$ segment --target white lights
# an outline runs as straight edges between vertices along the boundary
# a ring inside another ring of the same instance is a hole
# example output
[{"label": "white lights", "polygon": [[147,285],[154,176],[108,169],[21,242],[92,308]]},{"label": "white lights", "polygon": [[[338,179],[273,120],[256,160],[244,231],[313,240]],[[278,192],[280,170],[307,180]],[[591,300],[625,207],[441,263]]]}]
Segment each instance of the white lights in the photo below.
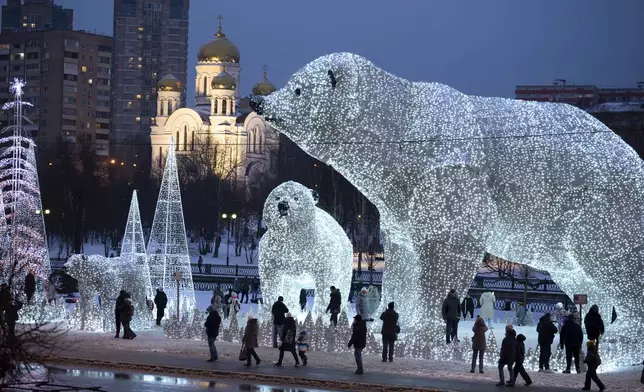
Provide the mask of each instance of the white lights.
[{"label": "white lights", "polygon": [[182,206],[179,179],[177,169],[173,140],[171,139],[157,204],[147,248],[151,280],[154,288],[163,287],[168,297],[168,307],[166,311],[166,316],[176,316],[177,294],[176,286],[177,282],[173,279],[176,271],[181,271],[181,279],[179,280],[180,312],[191,314],[196,305],[194,291]]},{"label": "white lights", "polygon": [[281,184],[270,193],[265,202],[263,214],[268,229],[259,242],[258,269],[262,290],[264,308],[268,311],[279,296],[284,296],[284,302],[294,314],[298,307],[300,288],[305,288],[302,283],[310,280],[315,290],[315,302],[312,313],[316,317],[324,314],[330,293],[330,285],[339,288],[345,299],[349,292],[353,261],[352,245],[342,228],[328,213],[317,207],[317,193],[296,182],[289,181]]},{"label": "white lights", "polygon": [[[334,167],[378,207],[387,263],[384,271],[382,304],[395,300],[403,329],[416,331],[412,340],[435,341],[443,334],[441,302],[451,287],[462,297],[480,265],[485,252],[548,272],[567,295],[586,293],[590,304],[597,304],[606,319],[614,305],[619,319],[607,329],[607,335],[628,342],[631,349],[616,360],[623,364],[641,362],[643,343],[633,338],[642,334],[644,315],[639,307],[643,299],[644,263],[644,168],[641,158],[615,134],[587,113],[566,104],[528,102],[509,99],[468,96],[442,84],[411,82],[385,72],[360,56],[344,53],[320,57],[297,72],[282,89],[266,97],[260,111],[273,128],[284,133],[309,154]],[[289,239],[281,238],[288,248]],[[419,345],[406,341],[410,347]]]}]

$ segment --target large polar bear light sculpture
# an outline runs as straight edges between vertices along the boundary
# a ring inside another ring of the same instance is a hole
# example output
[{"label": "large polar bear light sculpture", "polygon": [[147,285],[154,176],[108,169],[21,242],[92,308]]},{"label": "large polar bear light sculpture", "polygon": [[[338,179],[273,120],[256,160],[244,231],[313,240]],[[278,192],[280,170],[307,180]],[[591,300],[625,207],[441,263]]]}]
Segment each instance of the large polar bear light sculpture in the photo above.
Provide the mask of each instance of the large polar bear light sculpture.
[{"label": "large polar bear light sculpture", "polygon": [[586,113],[567,104],[530,102],[511,99],[470,96],[440,83],[409,82],[384,71],[358,55],[342,53],[320,57],[296,72],[282,89],[263,99],[254,96],[252,106],[277,130],[283,132],[309,154],[335,168],[379,208],[386,257],[382,303],[396,302],[404,329],[422,328],[436,337],[442,331],[441,304],[450,287],[462,296],[471,284],[485,252],[548,271],[566,294],[588,294],[589,304],[596,303],[606,316],[615,307],[619,319],[606,331],[617,336],[641,336],[644,331],[643,293],[644,269],[644,165],[636,153],[605,125]]},{"label": "large polar bear light sculpture", "polygon": [[[124,261],[119,258],[108,258],[98,255],[84,255],[80,254],[70,256],[64,266],[66,273],[78,280],[79,295],[78,310],[75,310],[72,316],[72,328],[89,331],[114,330],[115,326],[115,318],[114,314],[115,302],[121,289],[131,294],[134,305],[134,315],[132,321],[132,328],[136,330],[152,328],[152,315],[147,307],[146,301],[152,290],[149,284],[149,279],[145,279],[146,275],[145,266],[138,265]],[[100,307],[95,298],[97,294],[100,298]]]},{"label": "large polar bear light sculpture", "polygon": [[263,217],[268,229],[259,242],[258,267],[265,310],[269,310],[279,296],[283,296],[285,304],[293,311],[298,307],[300,289],[304,287],[306,281],[312,280],[315,291],[315,299],[312,314],[315,316],[324,314],[330,293],[330,286],[337,287],[346,299],[350,288],[353,263],[353,250],[352,245],[346,234],[340,226],[328,213],[317,207],[317,193],[296,182],[289,181],[279,185],[270,193],[265,202],[263,213]]}]

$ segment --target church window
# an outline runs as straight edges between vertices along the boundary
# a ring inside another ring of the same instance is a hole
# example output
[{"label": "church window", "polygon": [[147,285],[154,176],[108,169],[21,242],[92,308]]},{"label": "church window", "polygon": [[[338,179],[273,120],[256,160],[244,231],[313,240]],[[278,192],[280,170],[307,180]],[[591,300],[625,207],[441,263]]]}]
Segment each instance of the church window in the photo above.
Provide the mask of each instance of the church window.
[{"label": "church window", "polygon": [[168,104],[167,109],[167,115],[169,116],[172,112],[172,101],[167,101]]},{"label": "church window", "polygon": [[187,125],[184,125],[184,145],[183,150],[186,151],[187,151],[188,142]]},{"label": "church window", "polygon": [[203,94],[206,95],[207,95],[207,77],[204,77],[203,82]]},{"label": "church window", "polygon": [[163,147],[159,146],[159,160],[158,158],[159,167],[162,167],[162,161],[163,155],[162,148]]},{"label": "church window", "polygon": [[255,128],[252,133],[253,135],[253,152],[256,153],[257,151],[257,131]]},{"label": "church window", "polygon": [[215,99],[214,102],[214,114],[218,114],[218,99]]},{"label": "church window", "polygon": [[251,140],[252,130],[247,132],[247,151],[248,153],[252,152],[251,149]]},{"label": "church window", "polygon": [[227,102],[228,101],[224,99],[223,101],[222,99],[222,103],[221,114],[226,114]]},{"label": "church window", "polygon": [[180,140],[179,137],[180,136],[179,131],[176,132],[175,151],[179,151]]},{"label": "church window", "polygon": [[262,153],[263,147],[263,141],[264,143],[263,136],[263,131],[262,133],[259,129],[257,130],[258,134],[258,152],[261,153]]},{"label": "church window", "polygon": [[195,149],[195,132],[193,129],[191,139],[191,151],[194,151]]}]

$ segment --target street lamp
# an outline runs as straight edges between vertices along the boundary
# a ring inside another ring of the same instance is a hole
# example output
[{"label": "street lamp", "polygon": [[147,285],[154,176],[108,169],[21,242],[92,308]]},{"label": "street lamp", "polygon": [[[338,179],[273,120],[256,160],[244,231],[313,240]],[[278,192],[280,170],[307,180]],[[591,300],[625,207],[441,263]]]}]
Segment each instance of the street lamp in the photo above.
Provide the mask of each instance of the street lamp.
[{"label": "street lamp", "polygon": [[227,244],[226,263],[227,267],[229,264],[229,253],[230,239],[231,225],[231,221],[232,221],[236,220],[237,216],[235,213],[232,213],[229,218],[229,214],[223,213],[221,217],[225,220],[228,219],[228,237]]}]

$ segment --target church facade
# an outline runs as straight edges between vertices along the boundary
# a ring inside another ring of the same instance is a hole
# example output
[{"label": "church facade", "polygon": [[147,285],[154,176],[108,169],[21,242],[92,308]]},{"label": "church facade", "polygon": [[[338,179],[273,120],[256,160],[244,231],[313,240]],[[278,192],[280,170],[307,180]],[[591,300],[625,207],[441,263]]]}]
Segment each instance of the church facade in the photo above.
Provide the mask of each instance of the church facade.
[{"label": "church facade", "polygon": [[[214,37],[200,48],[196,67],[195,90],[195,105],[191,107],[181,107],[181,96],[185,88],[170,72],[158,81],[157,115],[151,129],[152,167],[162,167],[169,148],[174,148],[177,158],[198,161],[200,168],[206,165],[219,176],[230,183],[239,192],[248,194],[266,178],[274,173],[279,142],[278,134],[270,128],[266,122],[246,105],[240,105],[239,85],[240,69],[240,52],[222,31],[222,19],[219,15],[219,27]],[[254,95],[268,95],[277,89],[267,78],[265,65],[263,79],[255,84],[252,91]]]}]

